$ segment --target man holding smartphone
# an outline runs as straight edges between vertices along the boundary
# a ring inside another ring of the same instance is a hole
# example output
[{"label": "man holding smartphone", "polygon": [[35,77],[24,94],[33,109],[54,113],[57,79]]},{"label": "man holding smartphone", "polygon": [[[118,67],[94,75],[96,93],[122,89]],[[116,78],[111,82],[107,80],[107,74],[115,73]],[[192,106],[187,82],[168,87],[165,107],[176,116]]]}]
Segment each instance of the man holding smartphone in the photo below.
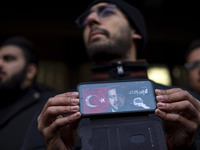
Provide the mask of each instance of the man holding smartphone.
[{"label": "man holding smartphone", "polygon": [[[76,22],[83,30],[83,37],[87,51],[94,65],[92,66],[93,80],[98,81],[141,79],[147,79],[147,62],[143,60],[139,60],[146,43],[146,27],[141,13],[134,7],[122,0],[94,0],[88,7],[84,13],[80,16]],[[195,149],[194,145],[195,136],[200,125],[200,102],[190,93],[182,89],[170,87],[154,83],[157,103],[157,108],[155,111],[155,117],[159,117],[163,120],[166,137],[166,143],[168,143],[168,149],[172,150],[185,149]],[[36,147],[42,147],[47,150],[60,149],[70,150],[76,147],[79,137],[78,126],[83,125],[85,120],[81,118],[81,114],[79,111],[79,92],[67,92],[50,98],[44,106],[38,118],[38,128],[44,139],[45,147],[42,141],[32,144]],[[82,142],[83,146],[89,144]],[[31,139],[38,138],[38,136],[36,136]],[[63,117],[64,114],[67,117]],[[80,147],[76,149],[82,149]]]}]

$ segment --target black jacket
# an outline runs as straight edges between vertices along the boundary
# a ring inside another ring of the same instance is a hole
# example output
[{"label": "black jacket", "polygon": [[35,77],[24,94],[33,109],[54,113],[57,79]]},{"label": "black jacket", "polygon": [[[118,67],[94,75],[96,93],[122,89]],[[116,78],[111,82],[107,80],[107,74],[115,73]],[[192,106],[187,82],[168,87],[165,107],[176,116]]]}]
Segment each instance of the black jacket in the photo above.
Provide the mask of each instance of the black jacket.
[{"label": "black jacket", "polygon": [[9,98],[10,103],[7,103],[1,104],[0,109],[0,149],[3,150],[19,150],[22,145],[29,125],[37,109],[50,97],[51,97],[56,94],[54,91],[44,86],[36,84],[24,90],[14,94],[16,94],[17,95],[12,95],[12,93],[8,93],[11,95],[3,96],[3,98],[1,94],[1,101],[8,101]]},{"label": "black jacket", "polygon": [[[147,74],[147,69],[148,65],[146,61],[139,61],[135,62],[121,62],[105,64],[98,65],[94,64],[92,64],[91,68],[93,81],[102,81],[121,80],[140,79],[148,79]],[[28,135],[26,139],[22,148],[22,150],[40,150],[45,149],[45,148],[42,137],[38,131],[37,128],[37,118],[34,118],[31,127],[30,125],[30,129],[27,134]],[[172,86],[167,86],[163,85],[153,82],[155,88],[162,89],[169,89],[174,87]],[[77,144],[76,150],[80,150],[81,149],[81,141],[79,141],[80,143]],[[197,97],[199,96],[190,91],[193,96]],[[192,147],[191,150],[193,149]]]}]

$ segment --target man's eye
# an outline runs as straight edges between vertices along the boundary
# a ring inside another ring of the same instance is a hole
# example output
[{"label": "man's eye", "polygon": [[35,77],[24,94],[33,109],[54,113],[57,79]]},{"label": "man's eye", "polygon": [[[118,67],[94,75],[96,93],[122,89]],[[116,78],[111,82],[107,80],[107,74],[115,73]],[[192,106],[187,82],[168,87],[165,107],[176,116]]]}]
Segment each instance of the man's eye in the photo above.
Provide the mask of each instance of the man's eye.
[{"label": "man's eye", "polygon": [[113,99],[114,98],[116,97],[114,96],[109,96],[109,98]]},{"label": "man's eye", "polygon": [[6,56],[5,55],[4,60],[8,62],[16,60],[16,57],[12,56]]},{"label": "man's eye", "polygon": [[200,67],[200,61],[196,61],[194,62],[186,63],[185,66],[187,69],[195,69]]},{"label": "man's eye", "polygon": [[103,10],[102,10],[100,14],[101,17],[105,17],[113,14],[114,13],[112,9],[108,8]]}]

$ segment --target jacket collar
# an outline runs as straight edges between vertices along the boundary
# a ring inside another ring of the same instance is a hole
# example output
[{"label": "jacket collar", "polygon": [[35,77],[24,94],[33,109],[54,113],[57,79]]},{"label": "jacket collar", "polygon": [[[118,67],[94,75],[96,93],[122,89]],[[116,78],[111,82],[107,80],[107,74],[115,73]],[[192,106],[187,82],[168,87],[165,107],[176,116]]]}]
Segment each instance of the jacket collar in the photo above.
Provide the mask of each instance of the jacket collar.
[{"label": "jacket collar", "polygon": [[139,61],[129,62],[123,62],[121,61],[109,63],[96,64],[92,64],[91,69],[92,73],[92,77],[93,81],[100,81],[113,80],[117,80],[136,79],[147,79],[147,71],[148,63],[145,61],[147,60],[137,60]]}]

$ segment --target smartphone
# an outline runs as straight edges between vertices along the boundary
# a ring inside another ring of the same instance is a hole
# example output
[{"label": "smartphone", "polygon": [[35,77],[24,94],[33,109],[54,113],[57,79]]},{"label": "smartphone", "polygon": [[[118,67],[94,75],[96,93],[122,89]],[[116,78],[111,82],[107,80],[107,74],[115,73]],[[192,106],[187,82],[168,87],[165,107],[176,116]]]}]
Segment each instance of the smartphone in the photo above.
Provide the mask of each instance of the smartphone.
[{"label": "smartphone", "polygon": [[127,81],[99,82],[79,83],[77,87],[77,89],[79,93],[80,107],[80,111],[82,115],[83,116],[100,115],[111,114],[134,113],[146,112],[147,113],[152,112],[156,109],[156,105],[155,92],[154,87],[151,81],[147,80],[130,80],[132,81]]}]

